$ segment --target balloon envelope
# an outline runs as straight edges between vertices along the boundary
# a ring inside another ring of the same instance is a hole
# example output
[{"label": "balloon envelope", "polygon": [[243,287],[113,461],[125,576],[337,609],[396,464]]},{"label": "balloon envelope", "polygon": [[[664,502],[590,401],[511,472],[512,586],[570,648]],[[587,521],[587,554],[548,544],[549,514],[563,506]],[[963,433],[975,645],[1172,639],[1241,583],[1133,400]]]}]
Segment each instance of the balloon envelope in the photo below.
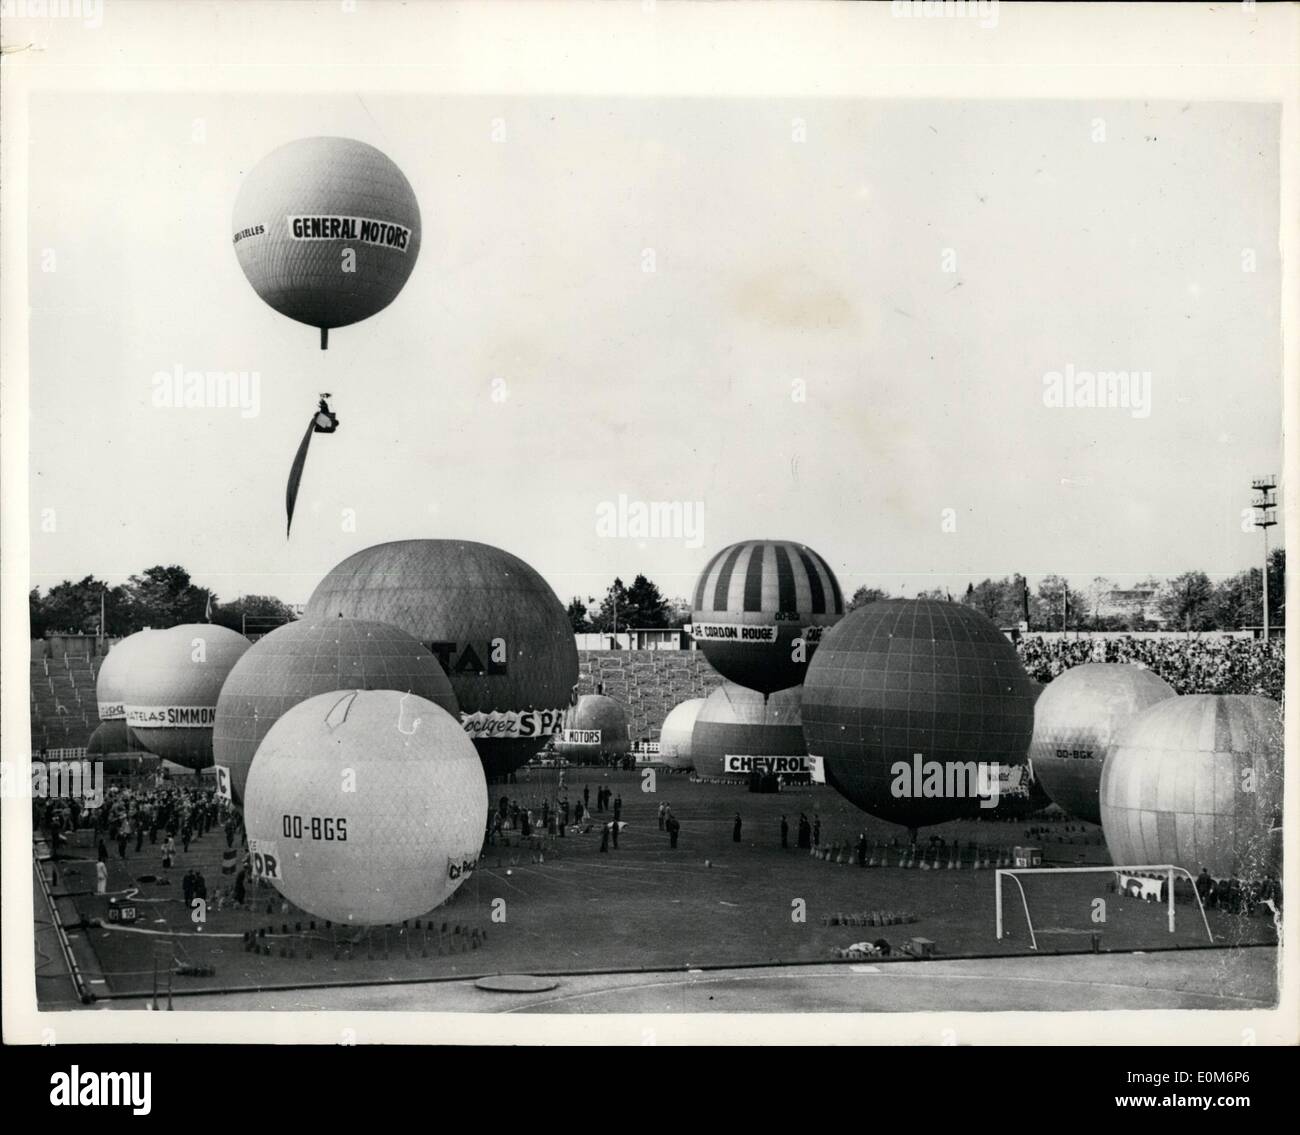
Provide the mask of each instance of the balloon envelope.
[{"label": "balloon envelope", "polygon": [[[256,872],[267,874],[284,897],[315,916],[344,924],[371,925],[399,922],[425,913],[444,902],[472,871],[482,845],[488,804],[486,781],[474,747],[456,720],[442,708],[417,696],[391,691],[333,691],[298,703],[283,714],[260,744],[246,784],[245,819]],[[266,869],[268,855],[274,861],[277,877]]]},{"label": "balloon envelope", "polygon": [[1195,874],[1205,866],[1214,877],[1258,877],[1281,870],[1273,830],[1281,826],[1283,763],[1281,706],[1266,697],[1231,695],[1185,695],[1160,701],[1132,719],[1115,737],[1102,769],[1100,800],[1103,831],[1115,865],[1177,865]]},{"label": "balloon envelope", "polygon": [[1095,823],[1101,823],[1099,793],[1104,761],[1112,740],[1125,725],[1146,708],[1175,695],[1173,688],[1151,671],[1127,664],[1085,664],[1065,671],[1048,684],[1035,706],[1034,729],[1029,754],[1036,777],[1051,800],[1075,817]]},{"label": "balloon envelope", "polygon": [[797,688],[779,691],[765,699],[761,693],[728,682],[714,690],[705,701],[695,720],[691,742],[691,757],[696,774],[707,777],[746,776],[745,771],[725,768],[725,758],[731,756],[803,757],[807,752],[800,719],[801,690]]},{"label": "balloon envelope", "polygon": [[839,585],[828,564],[812,549],[791,541],[756,540],[734,544],[715,554],[697,581],[694,594],[692,634],[711,665],[728,680],[765,694],[801,684],[823,628],[834,624],[845,611]]},{"label": "balloon envelope", "polygon": [[706,702],[707,698],[693,698],[678,704],[667,715],[660,730],[659,747],[659,760],[669,768],[680,769],[693,769],[692,740],[693,729],[699,714]]},{"label": "balloon envelope", "polygon": [[500,777],[527,763],[551,735],[560,730],[578,674],[578,659],[570,620],[563,605],[543,578],[524,561],[496,547],[468,541],[442,540],[407,540],[373,546],[353,555],[335,567],[317,587],[307,603],[306,617],[323,620],[340,616],[389,622],[410,634],[439,657],[457,698],[463,723],[473,737],[488,775]]},{"label": "balloon envelope", "polygon": [[826,633],[803,685],[803,725],[809,753],[825,759],[826,780],[857,806],[878,817],[913,828],[979,814],[987,798],[978,782],[983,766],[986,786],[994,771],[990,766],[1024,764],[1032,731],[1035,692],[1013,646],[990,619],[963,604],[925,600],[883,600],[854,610]]},{"label": "balloon envelope", "polygon": [[241,268],[258,295],[275,310],[292,319],[324,329],[346,326],[374,315],[394,300],[414,268],[421,241],[420,213],[413,189],[399,168],[378,149],[360,141],[336,137],[312,137],[286,143],[262,159],[247,175],[238,195],[233,214],[234,246]]},{"label": "balloon envelope", "polygon": [[102,722],[91,734],[86,745],[86,756],[102,756],[141,751],[139,745],[133,742],[130,731],[124,719],[116,719]]},{"label": "balloon envelope", "polygon": [[101,665],[96,684],[96,692],[98,715],[102,721],[124,720],[126,679],[130,668],[132,655],[138,650],[150,635],[161,633],[153,630],[143,630],[123,638],[110,648]]},{"label": "balloon envelope", "polygon": [[258,640],[236,663],[220,691],[213,733],[214,761],[230,769],[233,795],[242,800],[248,773],[259,744],[276,721],[292,706],[323,692],[352,689],[383,689],[412,693],[441,706],[455,717],[459,709],[449,682],[436,658],[410,635],[388,624],[365,620],[305,618],[280,627]]},{"label": "balloon envelope", "polygon": [[556,738],[555,752],[571,760],[578,760],[625,756],[630,750],[627,712],[622,703],[605,695],[589,694],[581,696],[568,713],[564,734]]},{"label": "balloon envelope", "polygon": [[196,771],[213,764],[212,734],[217,702],[225,679],[250,644],[243,635],[214,623],[182,625],[148,635],[131,655],[125,686],[125,718],[139,744],[153,754]]}]

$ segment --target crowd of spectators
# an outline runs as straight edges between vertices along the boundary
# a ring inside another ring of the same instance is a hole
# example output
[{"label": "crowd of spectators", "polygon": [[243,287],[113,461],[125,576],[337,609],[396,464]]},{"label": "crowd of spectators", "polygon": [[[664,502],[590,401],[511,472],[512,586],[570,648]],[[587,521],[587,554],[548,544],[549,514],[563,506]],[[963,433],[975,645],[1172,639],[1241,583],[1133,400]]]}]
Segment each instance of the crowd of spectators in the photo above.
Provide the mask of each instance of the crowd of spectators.
[{"label": "crowd of spectators", "polygon": [[132,788],[114,784],[104,791],[102,801],[71,797],[37,798],[33,799],[33,827],[45,831],[55,857],[60,845],[81,829],[90,829],[92,842],[104,847],[104,840],[116,844],[119,859],[143,852],[144,844],[157,845],[161,834],[164,843],[178,840],[187,852],[190,842],[217,828],[223,829],[227,847],[233,847],[237,834],[242,836],[242,822],[237,811],[210,788],[163,784]]},{"label": "crowd of spectators", "polygon": [[1047,640],[1039,636],[1024,635],[1016,642],[1018,653],[1030,677],[1045,684],[1068,668],[1088,663],[1128,663],[1146,667],[1170,684],[1179,695],[1199,693],[1264,695],[1281,702],[1284,689],[1284,642],[1280,637],[1269,640],[1205,636],[1142,638],[1131,636]]}]

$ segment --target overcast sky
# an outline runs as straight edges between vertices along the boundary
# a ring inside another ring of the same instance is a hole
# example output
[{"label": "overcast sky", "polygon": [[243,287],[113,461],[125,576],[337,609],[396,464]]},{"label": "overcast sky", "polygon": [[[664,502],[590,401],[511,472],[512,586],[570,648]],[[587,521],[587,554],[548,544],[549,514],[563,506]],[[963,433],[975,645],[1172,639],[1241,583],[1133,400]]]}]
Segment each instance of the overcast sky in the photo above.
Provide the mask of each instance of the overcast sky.
[{"label": "overcast sky", "polygon": [[[32,97],[30,206],[32,584],[92,574],[117,582],[154,563],[181,563],[224,600],[255,591],[302,602],[333,563],[372,543],[411,537],[469,538],[501,546],[531,562],[566,600],[644,571],[669,595],[685,595],[714,550],[735,540],[768,536],[807,542],[831,563],[847,593],[865,583],[903,594],[1017,572],[1129,580],[1197,568],[1224,575],[1259,562],[1260,534],[1241,531],[1251,477],[1281,470],[1277,111],[1269,106],[1177,103],[891,102],[191,96]],[[277,144],[317,133],[351,136],[379,146],[407,173],[423,210],[423,248],[405,291],[378,317],[334,332],[323,354],[314,330],[275,314],[245,282],[231,244],[231,210],[244,173]],[[258,373],[261,411],[153,407],[153,376],[176,367]],[[1065,369],[1150,372],[1150,413],[1045,405],[1044,375]],[[600,536],[598,508],[624,494],[632,501],[703,502],[702,541]],[[318,390],[331,390],[342,429],[312,446],[291,541],[284,538],[284,479]]]}]

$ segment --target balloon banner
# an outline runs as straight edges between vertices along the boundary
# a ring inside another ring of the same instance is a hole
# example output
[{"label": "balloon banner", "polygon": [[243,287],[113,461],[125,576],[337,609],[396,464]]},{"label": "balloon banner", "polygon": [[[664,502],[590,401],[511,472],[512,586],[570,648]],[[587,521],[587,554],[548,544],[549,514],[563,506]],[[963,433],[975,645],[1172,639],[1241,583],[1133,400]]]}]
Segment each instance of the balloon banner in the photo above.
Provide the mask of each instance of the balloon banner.
[{"label": "balloon banner", "polygon": [[763,774],[808,774],[813,770],[808,757],[801,755],[779,756],[725,755],[723,759],[723,770],[725,774],[748,774],[752,772]]},{"label": "balloon banner", "polygon": [[211,728],[215,720],[216,706],[170,706],[154,707],[129,705],[124,708],[127,725],[137,728]]},{"label": "balloon banner", "polygon": [[472,739],[523,738],[544,737],[561,733],[563,729],[564,709],[549,710],[479,712],[460,715],[463,728]]},{"label": "balloon banner", "polygon": [[778,630],[775,624],[769,625],[756,625],[710,623],[688,625],[686,629],[693,638],[702,642],[740,642],[766,644],[771,644],[777,641]]},{"label": "balloon banner", "polygon": [[477,862],[476,857],[471,854],[465,854],[457,858],[448,858],[448,880],[466,879],[473,871]]},{"label": "balloon banner", "polygon": [[292,240],[326,240],[345,239],[392,248],[406,253],[413,231],[408,227],[390,222],[351,216],[288,216]]},{"label": "balloon banner", "polygon": [[252,872],[255,877],[275,880],[282,878],[278,849],[275,841],[250,838],[248,842]]}]

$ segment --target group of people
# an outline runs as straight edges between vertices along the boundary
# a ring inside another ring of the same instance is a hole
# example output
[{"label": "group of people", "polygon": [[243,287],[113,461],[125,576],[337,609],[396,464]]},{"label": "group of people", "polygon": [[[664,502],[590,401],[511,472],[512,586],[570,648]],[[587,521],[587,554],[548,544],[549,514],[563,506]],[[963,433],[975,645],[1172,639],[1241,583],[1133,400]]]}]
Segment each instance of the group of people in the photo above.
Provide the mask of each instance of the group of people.
[{"label": "group of people", "polygon": [[[821,838],[821,824],[819,816],[815,814],[811,824],[806,814],[800,813],[797,830],[797,848],[810,851],[819,847]],[[780,844],[782,849],[789,849],[789,823],[786,816],[782,815],[780,825]]]},{"label": "group of people", "polygon": [[[571,827],[581,831],[588,831],[593,827],[590,785],[584,785],[581,798],[571,804],[567,793],[557,798],[545,798],[532,807],[503,795],[487,817],[485,844],[491,846],[502,840],[504,833],[518,833],[522,839],[538,836],[564,837]],[[613,823],[622,821],[623,798],[606,785],[597,788],[595,813],[613,812]]]},{"label": "group of people", "polygon": [[1285,684],[1283,638],[1264,640],[1221,637],[1085,637],[1051,640],[1023,634],[1016,643],[1017,652],[1030,677],[1044,684],[1073,666],[1091,663],[1125,663],[1143,666],[1170,684],[1178,694],[1203,693],[1262,695],[1281,701]]},{"label": "group of people", "polygon": [[1280,879],[1270,873],[1261,878],[1242,880],[1234,874],[1226,878],[1214,879],[1204,866],[1196,880],[1196,889],[1203,905],[1208,909],[1219,908],[1229,913],[1250,915],[1261,909],[1268,909],[1267,904],[1271,903],[1273,912],[1279,914],[1282,909],[1282,885]]},{"label": "group of people", "polygon": [[160,833],[164,836],[163,860],[174,854],[174,842],[178,837],[187,852],[191,843],[216,828],[223,829],[227,847],[234,847],[236,836],[242,834],[242,820],[238,811],[208,787],[183,787],[167,783],[149,787],[109,786],[100,800],[62,797],[33,800],[33,824],[46,832],[53,858],[58,859],[59,849],[80,829],[89,828],[97,845],[99,862],[108,860],[108,844],[115,844],[119,860],[142,853],[146,836],[151,845],[158,845]]},{"label": "group of people", "polygon": [[680,823],[672,811],[670,804],[666,801],[660,803],[658,807],[658,824],[659,830],[664,831],[669,835],[670,843],[670,848],[677,849],[680,829]]}]

